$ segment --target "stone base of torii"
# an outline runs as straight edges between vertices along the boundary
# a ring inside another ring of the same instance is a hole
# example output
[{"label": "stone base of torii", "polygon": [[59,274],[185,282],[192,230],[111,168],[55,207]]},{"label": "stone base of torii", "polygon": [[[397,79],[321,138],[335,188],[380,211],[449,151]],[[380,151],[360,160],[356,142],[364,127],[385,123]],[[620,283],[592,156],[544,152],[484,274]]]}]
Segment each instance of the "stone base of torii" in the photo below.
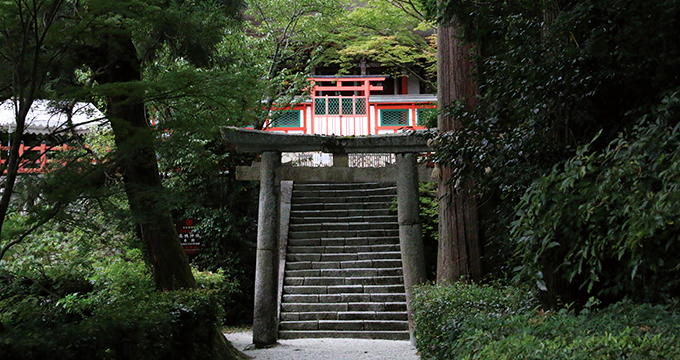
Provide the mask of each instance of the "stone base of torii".
[{"label": "stone base of torii", "polygon": [[[419,218],[419,181],[434,181],[427,170],[417,165],[416,154],[430,151],[426,137],[412,133],[351,137],[341,137],[321,135],[293,135],[228,127],[222,129],[223,140],[241,152],[261,154],[261,163],[252,167],[238,167],[237,178],[243,180],[260,180],[253,331],[253,343],[257,348],[276,344],[278,332],[279,265],[281,190],[281,180],[312,182],[397,182],[397,192],[399,233],[410,334],[412,342],[414,329],[413,310],[413,286],[426,282],[426,271],[421,226]],[[281,166],[281,152],[303,152],[320,151],[333,154],[334,167],[317,168]],[[346,155],[350,153],[394,153],[396,157],[396,167],[374,168],[348,168]]]}]

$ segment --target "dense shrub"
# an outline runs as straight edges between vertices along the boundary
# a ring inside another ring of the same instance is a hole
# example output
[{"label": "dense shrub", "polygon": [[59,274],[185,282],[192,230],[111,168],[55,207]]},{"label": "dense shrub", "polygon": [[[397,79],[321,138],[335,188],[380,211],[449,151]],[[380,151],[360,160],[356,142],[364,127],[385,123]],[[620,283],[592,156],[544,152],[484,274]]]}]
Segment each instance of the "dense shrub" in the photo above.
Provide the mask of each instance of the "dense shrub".
[{"label": "dense shrub", "polygon": [[594,151],[586,147],[581,148],[576,155],[561,166],[557,166],[547,175],[536,180],[524,195],[518,206],[518,220],[513,223],[512,237],[525,275],[532,276],[551,291],[551,280],[546,273],[547,264],[557,267],[557,273],[603,300],[617,301],[625,297],[640,301],[663,303],[673,297],[680,296],[680,282],[678,278],[680,242],[678,236],[680,228],[680,150],[680,91],[667,96],[649,115],[642,118],[629,134],[622,134],[601,151]]},{"label": "dense shrub", "polygon": [[465,352],[466,343],[465,338],[477,331],[492,331],[501,318],[505,318],[515,314],[529,311],[536,306],[533,296],[527,291],[512,287],[477,285],[466,285],[462,283],[455,283],[449,287],[445,286],[425,286],[417,288],[414,308],[415,312],[416,327],[415,334],[418,349],[424,358],[443,359],[451,359],[456,358]]},{"label": "dense shrub", "polygon": [[584,310],[578,315],[566,309],[556,312],[544,312],[532,307],[535,303],[531,293],[510,287],[457,284],[449,287],[425,286],[416,291],[416,332],[417,346],[423,359],[619,359],[680,359],[680,316],[674,308],[667,306],[637,305],[627,302],[618,303],[597,311]]},{"label": "dense shrub", "polygon": [[[0,274],[0,354],[9,359],[192,359],[208,358],[214,347],[220,316],[220,307],[215,304],[216,290],[205,289],[164,292],[155,292],[153,281],[137,249],[123,254],[117,254],[102,260],[97,260],[78,274],[52,272],[46,277],[25,270],[22,274],[5,270]],[[224,279],[217,279],[220,275],[199,275],[199,283],[213,283],[207,287],[223,288],[227,285]]]}]

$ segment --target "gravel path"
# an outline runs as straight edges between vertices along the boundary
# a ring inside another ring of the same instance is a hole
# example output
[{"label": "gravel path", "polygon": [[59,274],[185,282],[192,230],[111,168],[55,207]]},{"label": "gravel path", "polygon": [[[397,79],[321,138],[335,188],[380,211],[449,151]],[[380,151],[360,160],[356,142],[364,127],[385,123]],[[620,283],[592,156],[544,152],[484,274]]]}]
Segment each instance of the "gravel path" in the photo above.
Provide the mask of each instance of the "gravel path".
[{"label": "gravel path", "polygon": [[252,332],[234,332],[225,334],[228,339],[237,348],[253,358],[259,360],[393,360],[419,360],[415,347],[408,341],[378,340],[350,339],[307,339],[279,340],[279,344],[270,348],[243,350],[252,343]]}]

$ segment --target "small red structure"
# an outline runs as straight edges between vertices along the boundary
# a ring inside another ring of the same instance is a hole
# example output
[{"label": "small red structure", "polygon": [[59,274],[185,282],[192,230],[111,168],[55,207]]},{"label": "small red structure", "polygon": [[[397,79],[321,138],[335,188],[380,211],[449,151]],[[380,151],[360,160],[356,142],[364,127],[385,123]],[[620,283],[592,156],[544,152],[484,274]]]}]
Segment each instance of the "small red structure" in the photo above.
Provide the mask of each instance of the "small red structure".
[{"label": "small red structure", "polygon": [[309,79],[312,85],[311,99],[286,110],[277,112],[276,117],[269,121],[268,130],[300,134],[351,135],[370,135],[396,132],[405,128],[416,129],[424,129],[421,118],[424,110],[436,108],[436,96],[429,94],[396,94],[392,95],[376,94],[383,91],[382,84],[388,76],[364,75],[362,76],[316,76]]},{"label": "small red structure", "polygon": [[[41,173],[45,171],[49,160],[48,154],[52,151],[65,150],[69,149],[67,145],[53,146],[49,146],[43,143],[38,146],[26,146],[22,143],[19,148],[19,155],[21,159],[18,170],[18,174]],[[7,161],[5,154],[9,153],[10,146],[0,146],[0,152],[2,152],[2,156],[0,156],[0,169],[3,169],[2,174],[6,174],[7,170],[5,164]]]}]

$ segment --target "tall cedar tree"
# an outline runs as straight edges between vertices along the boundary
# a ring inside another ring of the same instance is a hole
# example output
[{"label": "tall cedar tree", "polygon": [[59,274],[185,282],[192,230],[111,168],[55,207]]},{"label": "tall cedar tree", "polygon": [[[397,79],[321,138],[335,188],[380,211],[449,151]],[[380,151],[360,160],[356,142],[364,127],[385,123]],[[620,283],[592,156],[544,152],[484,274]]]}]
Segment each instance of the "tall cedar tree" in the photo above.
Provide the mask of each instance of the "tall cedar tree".
[{"label": "tall cedar tree", "polygon": [[[481,281],[482,274],[477,200],[472,193],[473,180],[465,180],[459,183],[452,176],[452,168],[442,163],[439,184],[440,209],[438,258],[437,265],[437,283],[448,283],[462,280]],[[438,100],[440,111],[438,126],[441,132],[457,130],[463,126],[460,120],[456,119],[449,108],[455,104],[462,104],[465,110],[470,111],[477,105],[477,87],[473,75],[474,68],[471,57],[471,46],[460,39],[455,18],[449,22],[442,22],[438,30]]]}]

